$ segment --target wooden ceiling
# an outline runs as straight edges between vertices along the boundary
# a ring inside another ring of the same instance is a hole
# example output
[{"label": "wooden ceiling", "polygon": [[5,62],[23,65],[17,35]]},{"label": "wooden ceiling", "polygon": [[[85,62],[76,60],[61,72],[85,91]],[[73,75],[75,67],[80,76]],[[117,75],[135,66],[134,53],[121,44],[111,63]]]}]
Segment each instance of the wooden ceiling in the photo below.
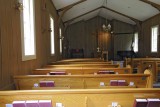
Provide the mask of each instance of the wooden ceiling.
[{"label": "wooden ceiling", "polygon": [[110,20],[114,19],[118,20],[131,24],[136,24],[137,21],[142,22],[140,21],[144,21],[149,18],[160,13],[160,0],[52,0],[54,5],[56,8],[60,16],[60,20],[61,18],[64,23],[74,23],[83,20],[87,20],[96,16],[100,16]]}]

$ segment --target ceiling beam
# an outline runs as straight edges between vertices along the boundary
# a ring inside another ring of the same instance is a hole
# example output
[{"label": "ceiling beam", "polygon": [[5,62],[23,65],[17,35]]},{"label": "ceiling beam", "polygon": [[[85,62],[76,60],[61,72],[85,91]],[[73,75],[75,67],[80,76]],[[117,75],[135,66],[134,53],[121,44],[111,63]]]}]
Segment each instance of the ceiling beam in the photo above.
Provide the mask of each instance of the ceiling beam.
[{"label": "ceiling beam", "polygon": [[76,17],[66,21],[63,23],[66,23],[74,20],[85,15],[97,10],[103,8],[118,14],[128,18],[135,22],[136,24],[141,23],[141,21],[132,17],[126,15],[116,11],[104,6],[100,6],[102,7],[99,7],[90,11]]},{"label": "ceiling beam", "polygon": [[72,7],[83,2],[88,1],[86,0],[81,0],[77,2],[69,5],[67,6],[57,10],[59,12],[60,12],[67,9],[68,8]]},{"label": "ceiling beam", "polygon": [[130,19],[136,23],[137,22],[142,22],[139,20],[134,18],[124,14],[114,10],[104,6],[101,7],[103,8],[113,12],[123,16],[126,17]]},{"label": "ceiling beam", "polygon": [[160,11],[160,5],[155,3],[148,0],[139,0],[145,3],[149,4],[155,8]]},{"label": "ceiling beam", "polygon": [[116,11],[107,7],[103,6],[102,6],[100,7],[99,7],[90,11],[78,16],[64,22],[64,24],[72,21],[78,18],[90,13],[102,8],[106,9],[107,10],[111,11],[118,14],[128,18],[135,22],[138,29],[139,34],[141,35],[142,21],[139,20],[124,14]]},{"label": "ceiling beam", "polygon": [[101,9],[101,7],[99,7],[97,8],[85,13],[73,18],[64,22],[65,23],[71,22],[72,21],[80,17],[85,16],[85,15],[95,11],[99,9]]},{"label": "ceiling beam", "polygon": [[64,14],[70,9],[76,5],[77,5],[87,0],[82,0],[80,1],[79,1],[73,4],[67,6],[63,8],[59,11],[58,12],[62,11],[61,12],[61,13],[58,19],[58,28],[60,26],[61,20]]}]

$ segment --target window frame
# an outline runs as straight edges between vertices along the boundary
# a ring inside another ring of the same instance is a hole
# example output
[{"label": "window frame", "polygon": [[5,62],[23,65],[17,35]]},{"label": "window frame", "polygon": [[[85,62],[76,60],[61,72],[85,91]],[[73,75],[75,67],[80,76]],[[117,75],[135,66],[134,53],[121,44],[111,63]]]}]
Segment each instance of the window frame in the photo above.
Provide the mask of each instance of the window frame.
[{"label": "window frame", "polygon": [[[139,41],[138,40],[139,36],[138,38],[139,34],[140,33],[136,32],[134,34],[134,50],[133,48],[134,52],[138,53],[136,52],[140,51],[138,49],[138,45]],[[135,36],[137,33],[137,50],[135,52],[135,48],[136,42],[135,43],[136,40],[136,36]]]},{"label": "window frame", "polygon": [[[50,50],[51,48],[50,52],[51,56],[54,56],[55,54],[55,29],[54,18],[51,14],[49,15],[50,27]],[[51,19],[53,19],[53,24],[52,22],[53,26],[53,30],[52,31],[51,24]],[[53,33],[53,38],[54,38],[52,41],[52,34],[51,33]],[[54,47],[53,51],[54,50],[52,54],[52,50],[53,46]],[[54,44],[54,46],[51,45]],[[53,43],[51,42],[53,41]]]},{"label": "window frame", "polygon": [[[21,26],[20,24],[21,28],[21,42],[22,56],[22,61],[24,61],[36,59],[36,33],[35,18],[35,1],[33,0],[29,0],[33,2],[33,23],[31,24],[33,28],[33,38],[32,38],[34,42],[33,45],[34,45],[33,48],[33,54],[31,55],[26,55],[25,50],[26,52],[25,47],[25,37],[24,32],[25,34],[24,27],[24,16],[23,15],[24,11],[22,10],[23,11],[19,11],[21,12],[20,15],[20,22]],[[19,0],[19,2],[23,4],[23,0]]]},{"label": "window frame", "polygon": [[59,40],[60,44],[59,46],[60,48],[60,53],[61,55],[63,51],[63,47],[62,44],[63,46],[62,40],[63,42],[62,38],[63,40],[62,35],[62,30],[63,29],[59,28],[59,32],[60,42]]},{"label": "window frame", "polygon": [[[158,51],[159,49],[158,50],[159,46],[158,48],[159,40],[159,36],[158,38],[159,32],[159,25],[154,25],[156,26],[152,26],[151,29],[151,53],[158,53]],[[157,27],[157,50],[155,51],[152,50],[152,29]]]}]

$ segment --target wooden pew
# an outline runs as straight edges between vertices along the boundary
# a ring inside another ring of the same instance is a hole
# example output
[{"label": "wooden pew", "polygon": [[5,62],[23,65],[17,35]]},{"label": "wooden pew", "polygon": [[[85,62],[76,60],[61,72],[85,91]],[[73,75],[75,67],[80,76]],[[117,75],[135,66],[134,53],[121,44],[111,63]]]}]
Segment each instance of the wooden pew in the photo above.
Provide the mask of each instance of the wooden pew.
[{"label": "wooden pew", "polygon": [[[101,88],[113,88],[109,86],[110,80],[126,80],[127,83],[134,82],[136,88],[151,88],[152,86],[152,75],[151,75],[149,70],[147,70],[146,69],[145,74],[112,74],[94,75],[58,75],[28,75],[18,76],[14,76],[14,78],[16,85],[17,89],[22,90],[28,89],[32,89],[35,83],[39,83],[41,81],[54,81],[55,83],[55,87],[69,87],[72,89],[84,89]],[[100,82],[104,82],[105,86],[101,87],[100,86]],[[113,87],[116,88],[120,88],[117,86]],[[132,87],[127,87],[130,88],[134,88]]]},{"label": "wooden pew", "polygon": [[103,68],[101,67],[110,68],[116,68],[120,67],[119,64],[73,64],[69,65],[48,65],[44,67],[45,68],[46,67],[47,68],[51,67],[49,68],[57,68],[64,69],[62,68],[66,69],[65,68],[77,67],[81,67],[85,68],[86,66],[86,68],[90,67],[95,68]]},{"label": "wooden pew", "polygon": [[59,62],[103,62],[105,61],[99,58],[75,58],[73,59],[66,59],[58,61]]},{"label": "wooden pew", "polygon": [[159,98],[160,100],[160,89],[149,89],[145,88],[133,89],[126,89],[122,88],[124,89],[82,89],[58,90],[29,90],[9,91],[0,91],[0,107],[6,107],[5,104],[10,104],[14,101],[18,101],[37,100],[51,100],[52,102],[52,106],[55,107],[55,106],[57,102],[62,103],[64,107],[75,107],[76,104],[76,107],[111,107],[112,102],[118,102],[119,107],[133,107],[133,106],[135,99],[140,98]]},{"label": "wooden pew", "polygon": [[143,73],[142,70],[143,72],[146,68],[150,68],[153,74],[153,79],[155,83],[157,81],[157,77],[160,72],[160,58],[134,58],[130,59],[132,58],[127,58],[126,61],[126,65],[130,64],[133,69],[137,69],[138,74],[139,73]]},{"label": "wooden pew", "polygon": [[66,62],[68,61],[62,62],[58,61],[56,62],[51,62],[52,65],[57,65],[64,64],[62,65],[66,64],[70,65],[71,64],[113,64],[113,61],[102,62],[100,61],[96,62],[98,61],[91,61],[93,62],[87,61],[83,61],[77,62],[79,61],[75,62]]},{"label": "wooden pew", "polygon": [[63,71],[67,73],[65,74],[71,75],[69,74],[73,75],[77,75],[80,74],[78,75],[83,74],[82,68],[64,68],[66,69],[62,68],[64,69],[58,68],[42,68],[40,69],[36,69],[31,72],[32,75],[45,75],[50,73],[51,72],[55,72],[53,71],[58,72],[59,72]]},{"label": "wooden pew", "polygon": [[82,68],[83,74],[93,74],[98,72],[99,71],[113,71],[117,74],[132,74],[132,70],[131,66],[126,66],[128,67],[119,68],[121,67],[115,68],[97,68],[87,67],[83,68],[85,67]]},{"label": "wooden pew", "polygon": [[98,72],[99,71],[114,71],[115,73],[122,74],[131,74],[132,72],[132,68],[129,66],[122,68],[94,68],[90,67],[86,68],[87,67],[83,68],[79,69],[81,68],[72,68],[64,69],[58,68],[60,69],[52,68],[45,68],[37,69],[33,70],[31,74],[34,75],[45,75],[50,72],[54,71],[58,72],[61,71],[65,71],[67,75],[68,74],[74,75],[77,74],[93,74]]}]

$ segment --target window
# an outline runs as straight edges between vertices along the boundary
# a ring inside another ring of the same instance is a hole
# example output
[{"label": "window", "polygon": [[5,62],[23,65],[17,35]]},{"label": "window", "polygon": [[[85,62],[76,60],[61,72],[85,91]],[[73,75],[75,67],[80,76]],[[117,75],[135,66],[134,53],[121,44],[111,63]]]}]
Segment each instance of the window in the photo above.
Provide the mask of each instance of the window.
[{"label": "window", "polygon": [[23,5],[23,11],[21,11],[21,29],[22,45],[22,59],[23,61],[33,59],[37,58],[36,57],[35,41],[35,29],[34,18],[35,20],[34,15],[34,0],[20,0],[20,1]]},{"label": "window", "polygon": [[134,52],[138,52],[138,33],[137,31],[134,35]]},{"label": "window", "polygon": [[50,31],[51,41],[51,55],[54,55],[55,54],[55,50],[54,37],[54,21],[52,16],[50,14],[50,27],[51,33]]},{"label": "window", "polygon": [[62,53],[62,38],[63,40],[62,36],[62,32],[60,27],[59,31],[60,41],[60,53]]},{"label": "window", "polygon": [[158,25],[154,26],[151,28],[151,52],[157,52],[158,50]]}]

